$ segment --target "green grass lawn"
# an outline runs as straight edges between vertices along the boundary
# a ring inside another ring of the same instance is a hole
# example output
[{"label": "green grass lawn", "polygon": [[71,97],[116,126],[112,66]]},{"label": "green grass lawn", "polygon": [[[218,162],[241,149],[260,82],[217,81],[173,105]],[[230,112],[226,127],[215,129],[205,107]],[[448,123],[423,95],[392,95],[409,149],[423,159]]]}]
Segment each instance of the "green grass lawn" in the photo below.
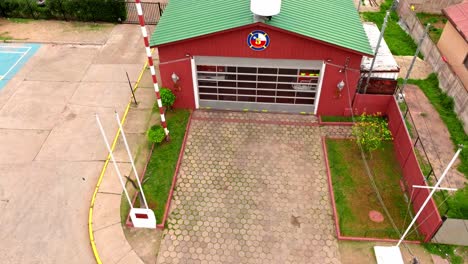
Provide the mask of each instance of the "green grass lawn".
[{"label": "green grass lawn", "polygon": [[416,14],[421,23],[425,26],[426,26],[429,22],[431,25],[429,29],[429,36],[436,45],[441,35],[444,27],[447,21],[447,20],[444,15],[433,14],[423,13],[418,13]]},{"label": "green grass lawn", "polygon": [[[454,145],[462,144],[466,147],[460,154],[459,158],[461,162],[458,166],[458,170],[468,177],[468,135],[465,133],[462,122],[454,111],[454,103],[453,99],[440,89],[437,75],[433,73],[427,79],[421,80],[416,80],[410,79],[407,83],[417,85],[423,91],[425,95],[439,114],[439,115],[449,130],[450,137]],[[465,186],[465,188],[458,191],[447,200],[447,204],[449,209],[447,216],[454,218],[468,219],[468,186]]]},{"label": "green grass lawn", "polygon": [[19,18],[8,18],[6,19],[10,21],[10,22],[22,24],[26,24],[31,22],[32,20],[33,22],[33,19]]},{"label": "green grass lawn", "polygon": [[9,34],[9,32],[0,32],[0,41],[4,41],[13,39]]},{"label": "green grass lawn", "polygon": [[[359,148],[354,140],[336,139],[327,139],[326,142],[337,211],[339,216],[339,222],[341,234],[345,236],[371,237],[374,238],[390,238],[397,239],[401,236],[394,229],[384,212],[371,185],[370,180],[365,171],[364,163],[361,159]],[[372,158],[368,161],[375,178],[376,184],[382,196],[384,202],[397,227],[398,227],[401,233],[409,223],[411,218],[409,214],[404,224],[404,219],[407,212],[407,204],[399,184],[402,174],[394,153],[393,142],[384,142],[383,148],[374,152]],[[368,215],[371,210],[376,210],[382,213],[386,219],[380,223],[371,222]],[[406,239],[418,239],[416,231],[414,232]]]},{"label": "green grass lawn", "polygon": [[168,127],[170,131],[171,142],[164,142],[159,145],[155,145],[153,152],[148,164],[144,178],[144,182],[143,187],[149,207],[154,211],[157,219],[157,223],[161,224],[165,209],[165,208],[172,182],[183,141],[186,130],[186,126],[189,118],[190,112],[187,110],[178,109],[176,110],[167,112]]},{"label": "green grass lawn", "polygon": [[321,116],[322,123],[323,122],[353,122],[353,121],[352,117],[338,116]]},{"label": "green grass lawn", "polygon": [[424,248],[432,254],[438,255],[445,259],[447,259],[453,264],[460,264],[464,263],[464,259],[468,256],[468,247],[466,247],[451,245],[437,244],[426,243],[422,244]]},{"label": "green grass lawn", "polygon": [[[389,19],[386,29],[384,33],[384,38],[391,51],[393,55],[409,56],[413,56],[416,50],[417,46],[411,36],[406,33],[398,24],[399,19],[396,12],[392,12]],[[391,7],[393,0],[386,0],[381,6],[379,12],[363,12],[361,13],[364,20],[369,22],[373,22],[381,29],[384,19],[386,11]]]}]

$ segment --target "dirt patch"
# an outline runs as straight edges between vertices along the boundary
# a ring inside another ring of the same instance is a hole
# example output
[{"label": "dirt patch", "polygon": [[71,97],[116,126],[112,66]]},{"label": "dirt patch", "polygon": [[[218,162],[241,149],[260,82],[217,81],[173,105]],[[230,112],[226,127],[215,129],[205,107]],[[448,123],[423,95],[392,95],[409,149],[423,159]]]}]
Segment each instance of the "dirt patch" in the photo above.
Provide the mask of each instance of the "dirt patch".
[{"label": "dirt patch", "polygon": [[359,2],[361,2],[360,9],[359,7],[359,12],[376,12],[380,11],[380,7],[381,3],[385,0],[354,0],[354,3],[357,8],[359,4]]},{"label": "dirt patch", "polygon": [[[371,264],[376,262],[373,246],[394,246],[396,243],[387,243],[361,242],[343,241],[339,241],[339,249],[341,257],[341,263],[344,264],[367,263]],[[419,259],[419,263],[433,263],[431,258],[431,254],[426,251],[423,247],[419,245],[407,244],[408,250],[405,246],[401,246],[400,249],[403,256],[404,263],[412,263],[411,261],[413,258],[412,254]],[[412,255],[409,251],[411,249]]]},{"label": "dirt patch", "polygon": [[369,217],[371,221],[378,223],[380,223],[384,221],[384,216],[382,215],[383,214],[377,211],[373,210],[369,212]]},{"label": "dirt patch", "polygon": [[[437,177],[441,176],[445,168],[452,158],[455,153],[454,149],[455,147],[450,139],[450,135],[448,130],[438,113],[430,103],[422,91],[415,85],[407,85],[405,89],[405,98],[412,115],[414,122],[431,164]],[[442,187],[463,188],[467,181],[464,175],[458,171],[456,168],[460,161],[458,160],[451,169],[442,184]]]},{"label": "dirt patch", "polygon": [[[410,74],[410,79],[426,79],[433,71],[431,65],[418,57],[417,59]],[[410,66],[413,56],[394,56],[395,59],[400,68],[399,78],[405,78],[408,70]]]},{"label": "dirt patch", "polygon": [[9,39],[30,42],[47,42],[70,43],[97,44],[105,44],[110,35],[115,25],[114,24],[104,23],[71,22],[61,21],[37,20],[26,20],[8,19],[0,18],[0,36],[4,36]]}]

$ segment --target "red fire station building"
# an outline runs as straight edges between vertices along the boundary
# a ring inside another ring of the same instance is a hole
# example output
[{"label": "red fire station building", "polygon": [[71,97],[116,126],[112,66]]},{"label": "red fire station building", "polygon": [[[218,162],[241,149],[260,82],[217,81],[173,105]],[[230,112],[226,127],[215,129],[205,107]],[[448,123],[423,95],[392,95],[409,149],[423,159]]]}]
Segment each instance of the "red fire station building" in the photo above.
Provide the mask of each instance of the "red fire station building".
[{"label": "red fire station building", "polygon": [[[308,113],[320,115],[343,115],[350,112],[349,98],[354,95],[360,74],[362,56],[372,56],[372,50],[352,0],[299,0],[271,1],[273,6],[255,7],[261,0],[207,0],[171,0],[151,38],[151,46],[157,48],[159,56],[159,69],[162,86],[172,89],[177,97],[175,107],[198,109],[204,108],[259,111]],[[271,8],[278,10],[271,14]],[[281,6],[275,7],[277,1]]]}]

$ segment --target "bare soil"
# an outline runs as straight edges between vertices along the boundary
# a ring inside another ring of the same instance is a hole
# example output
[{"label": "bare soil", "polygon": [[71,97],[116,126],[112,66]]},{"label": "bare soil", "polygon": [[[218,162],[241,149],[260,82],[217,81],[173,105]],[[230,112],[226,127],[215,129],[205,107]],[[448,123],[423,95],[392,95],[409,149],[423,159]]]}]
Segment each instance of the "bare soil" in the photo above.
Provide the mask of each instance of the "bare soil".
[{"label": "bare soil", "polygon": [[[448,130],[436,111],[419,87],[414,85],[407,85],[405,89],[405,98],[412,115],[416,127],[427,154],[428,158],[434,169],[436,177],[440,177],[443,171],[452,158],[455,153],[455,147],[450,139],[450,135]],[[464,175],[456,169],[459,159],[450,170],[441,187],[463,188],[467,181]]]},{"label": "bare soil", "polygon": [[27,42],[54,43],[70,43],[93,44],[105,44],[109,37],[115,25],[108,23],[70,22],[63,21],[43,20],[15,19],[8,19],[0,18],[0,36],[14,40]]},{"label": "bare soil", "polygon": [[[432,68],[430,64],[419,58],[417,58],[412,70],[410,74],[410,79],[426,79],[432,72]],[[395,59],[400,68],[399,78],[405,78],[408,70],[410,66],[413,56],[394,56]]]},{"label": "bare soil", "polygon": [[[357,8],[359,4],[359,1],[361,1],[361,5],[360,4],[359,12],[377,12],[381,9],[380,8],[381,3],[385,0],[377,0],[373,1],[367,0],[362,1],[363,0],[354,0],[354,3]],[[376,3],[377,5],[374,4]]]}]

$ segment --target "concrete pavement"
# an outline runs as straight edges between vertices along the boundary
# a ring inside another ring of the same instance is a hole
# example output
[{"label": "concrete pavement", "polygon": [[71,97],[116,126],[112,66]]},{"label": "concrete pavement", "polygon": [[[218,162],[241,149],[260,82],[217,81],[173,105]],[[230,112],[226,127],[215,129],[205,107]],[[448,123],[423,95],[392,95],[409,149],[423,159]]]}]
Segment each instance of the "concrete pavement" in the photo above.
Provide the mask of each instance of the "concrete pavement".
[{"label": "concrete pavement", "polygon": [[[39,51],[0,93],[0,179],[0,222],[3,227],[0,232],[0,258],[3,263],[93,263],[94,259],[89,242],[87,222],[89,205],[96,181],[107,155],[101,136],[95,122],[94,114],[99,112],[110,141],[118,130],[114,118],[114,110],[122,113],[130,97],[130,93],[125,75],[126,69],[134,82],[145,61],[139,27],[132,25],[117,25],[111,32],[105,45],[43,45]],[[120,225],[116,225],[114,230],[106,231],[113,237],[123,233]],[[117,199],[108,202],[118,210],[120,204],[120,195]]]}]

